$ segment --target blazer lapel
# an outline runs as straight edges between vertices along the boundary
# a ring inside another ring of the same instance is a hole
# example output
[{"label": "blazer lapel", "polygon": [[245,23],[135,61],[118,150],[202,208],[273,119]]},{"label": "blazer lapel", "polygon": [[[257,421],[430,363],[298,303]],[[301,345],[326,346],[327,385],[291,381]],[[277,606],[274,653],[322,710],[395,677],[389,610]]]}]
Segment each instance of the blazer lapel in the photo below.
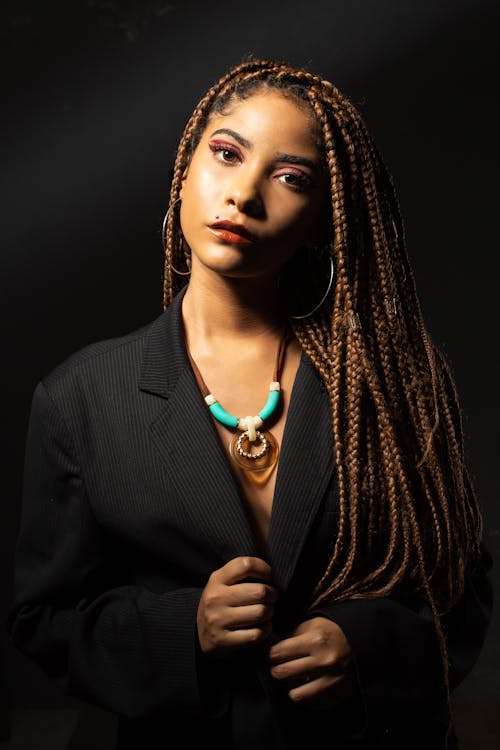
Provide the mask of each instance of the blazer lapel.
[{"label": "blazer lapel", "polygon": [[[211,415],[200,391],[186,353],[181,314],[182,300],[186,286],[176,296],[170,306],[153,323],[147,335],[139,384],[140,389],[160,397],[164,402],[149,427],[152,440],[163,460],[181,512],[188,515],[194,528],[202,532],[222,564],[239,555],[261,556],[235,480],[231,471]],[[293,573],[297,560],[331,476],[333,465],[333,448],[329,400],[314,366],[303,352],[291,395],[280,456],[268,537],[268,561],[272,568],[274,584],[282,591],[286,589]]]},{"label": "blazer lapel", "polygon": [[153,324],[147,338],[139,388],[162,397],[166,402],[150,424],[150,432],[153,443],[164,461],[171,487],[175,490],[175,498],[179,503],[179,511],[190,517],[193,527],[204,534],[207,540],[223,563],[237,555],[257,555],[254,537],[211,415],[204,401],[187,356],[181,317],[181,302],[187,287],[183,287],[165,311]]},{"label": "blazer lapel", "polygon": [[292,391],[285,425],[277,476],[268,538],[269,562],[273,571],[273,579],[282,591],[286,590],[295,569],[300,553],[331,478],[334,466],[330,400],[319,375],[306,354],[302,351],[301,360]]}]

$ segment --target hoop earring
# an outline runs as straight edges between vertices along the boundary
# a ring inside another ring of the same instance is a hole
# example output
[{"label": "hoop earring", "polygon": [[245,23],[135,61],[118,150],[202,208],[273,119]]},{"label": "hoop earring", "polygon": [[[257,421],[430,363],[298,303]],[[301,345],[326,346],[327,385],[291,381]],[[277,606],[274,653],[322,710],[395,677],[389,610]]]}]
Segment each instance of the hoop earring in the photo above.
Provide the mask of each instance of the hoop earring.
[{"label": "hoop earring", "polygon": [[330,255],[330,277],[328,285],[326,291],[318,304],[311,311],[306,314],[302,315],[291,315],[287,313],[287,316],[293,319],[302,319],[310,316],[320,308],[326,299],[330,291],[332,285],[334,274],[334,268],[333,259]]},{"label": "hoop earring", "polygon": [[[167,210],[163,220],[162,227],[162,244],[165,252],[166,246],[166,226],[170,210],[180,201],[180,196],[171,204]],[[190,275],[191,271],[183,272],[179,271],[174,267],[172,263],[168,264],[174,272],[181,276]]]}]

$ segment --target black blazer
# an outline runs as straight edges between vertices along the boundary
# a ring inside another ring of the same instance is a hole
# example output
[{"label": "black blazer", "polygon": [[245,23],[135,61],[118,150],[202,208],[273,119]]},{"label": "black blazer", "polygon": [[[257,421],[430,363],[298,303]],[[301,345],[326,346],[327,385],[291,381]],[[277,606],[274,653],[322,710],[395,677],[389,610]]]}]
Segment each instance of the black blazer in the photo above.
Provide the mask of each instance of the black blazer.
[{"label": "black blazer", "polygon": [[[16,554],[14,599],[6,622],[13,644],[70,695],[118,714],[118,748],[169,748],[168,737],[181,737],[184,746],[212,739],[222,748],[314,748],[327,735],[335,748],[401,747],[401,728],[410,726],[415,747],[441,747],[446,716],[439,651],[429,607],[388,598],[324,605],[306,614],[306,601],[333,548],[337,530],[338,499],[328,396],[312,363],[303,353],[291,395],[282,445],[270,525],[267,557],[279,595],[275,608],[274,631],[284,635],[306,617],[321,614],[339,623],[353,649],[358,694],[347,704],[325,712],[294,706],[270,676],[264,646],[250,647],[223,661],[207,661],[199,647],[196,628],[197,605],[210,573],[240,554],[261,556],[222,445],[187,358],[181,321],[182,289],[168,309],[149,324],[126,336],[94,343],[76,352],[41,379],[34,392],[26,444],[22,516]],[[482,557],[461,601],[443,618],[450,654],[453,688],[465,678],[478,658],[490,621],[493,598],[488,572],[493,560],[484,546]]]}]

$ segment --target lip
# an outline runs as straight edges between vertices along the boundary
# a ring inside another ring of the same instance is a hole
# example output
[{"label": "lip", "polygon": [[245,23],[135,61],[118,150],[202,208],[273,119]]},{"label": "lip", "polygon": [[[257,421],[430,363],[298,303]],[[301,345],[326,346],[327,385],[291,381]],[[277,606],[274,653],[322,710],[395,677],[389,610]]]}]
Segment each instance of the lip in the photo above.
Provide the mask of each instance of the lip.
[{"label": "lip", "polygon": [[253,236],[244,226],[228,221],[219,221],[221,222],[216,222],[209,226],[209,228],[215,236],[225,241],[240,244],[251,244],[254,240]]}]

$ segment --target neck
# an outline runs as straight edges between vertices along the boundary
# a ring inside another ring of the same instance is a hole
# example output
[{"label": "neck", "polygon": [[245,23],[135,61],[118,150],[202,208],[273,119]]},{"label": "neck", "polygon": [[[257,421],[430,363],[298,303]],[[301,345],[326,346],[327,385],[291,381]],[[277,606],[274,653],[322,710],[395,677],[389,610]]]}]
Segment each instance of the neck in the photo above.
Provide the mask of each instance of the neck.
[{"label": "neck", "polygon": [[222,276],[218,274],[207,275],[198,273],[192,274],[182,304],[182,314],[185,327],[192,336],[200,337],[207,342],[219,340],[253,340],[257,337],[276,336],[276,332],[282,329],[285,319],[279,307],[276,277],[257,279],[242,279]]}]

